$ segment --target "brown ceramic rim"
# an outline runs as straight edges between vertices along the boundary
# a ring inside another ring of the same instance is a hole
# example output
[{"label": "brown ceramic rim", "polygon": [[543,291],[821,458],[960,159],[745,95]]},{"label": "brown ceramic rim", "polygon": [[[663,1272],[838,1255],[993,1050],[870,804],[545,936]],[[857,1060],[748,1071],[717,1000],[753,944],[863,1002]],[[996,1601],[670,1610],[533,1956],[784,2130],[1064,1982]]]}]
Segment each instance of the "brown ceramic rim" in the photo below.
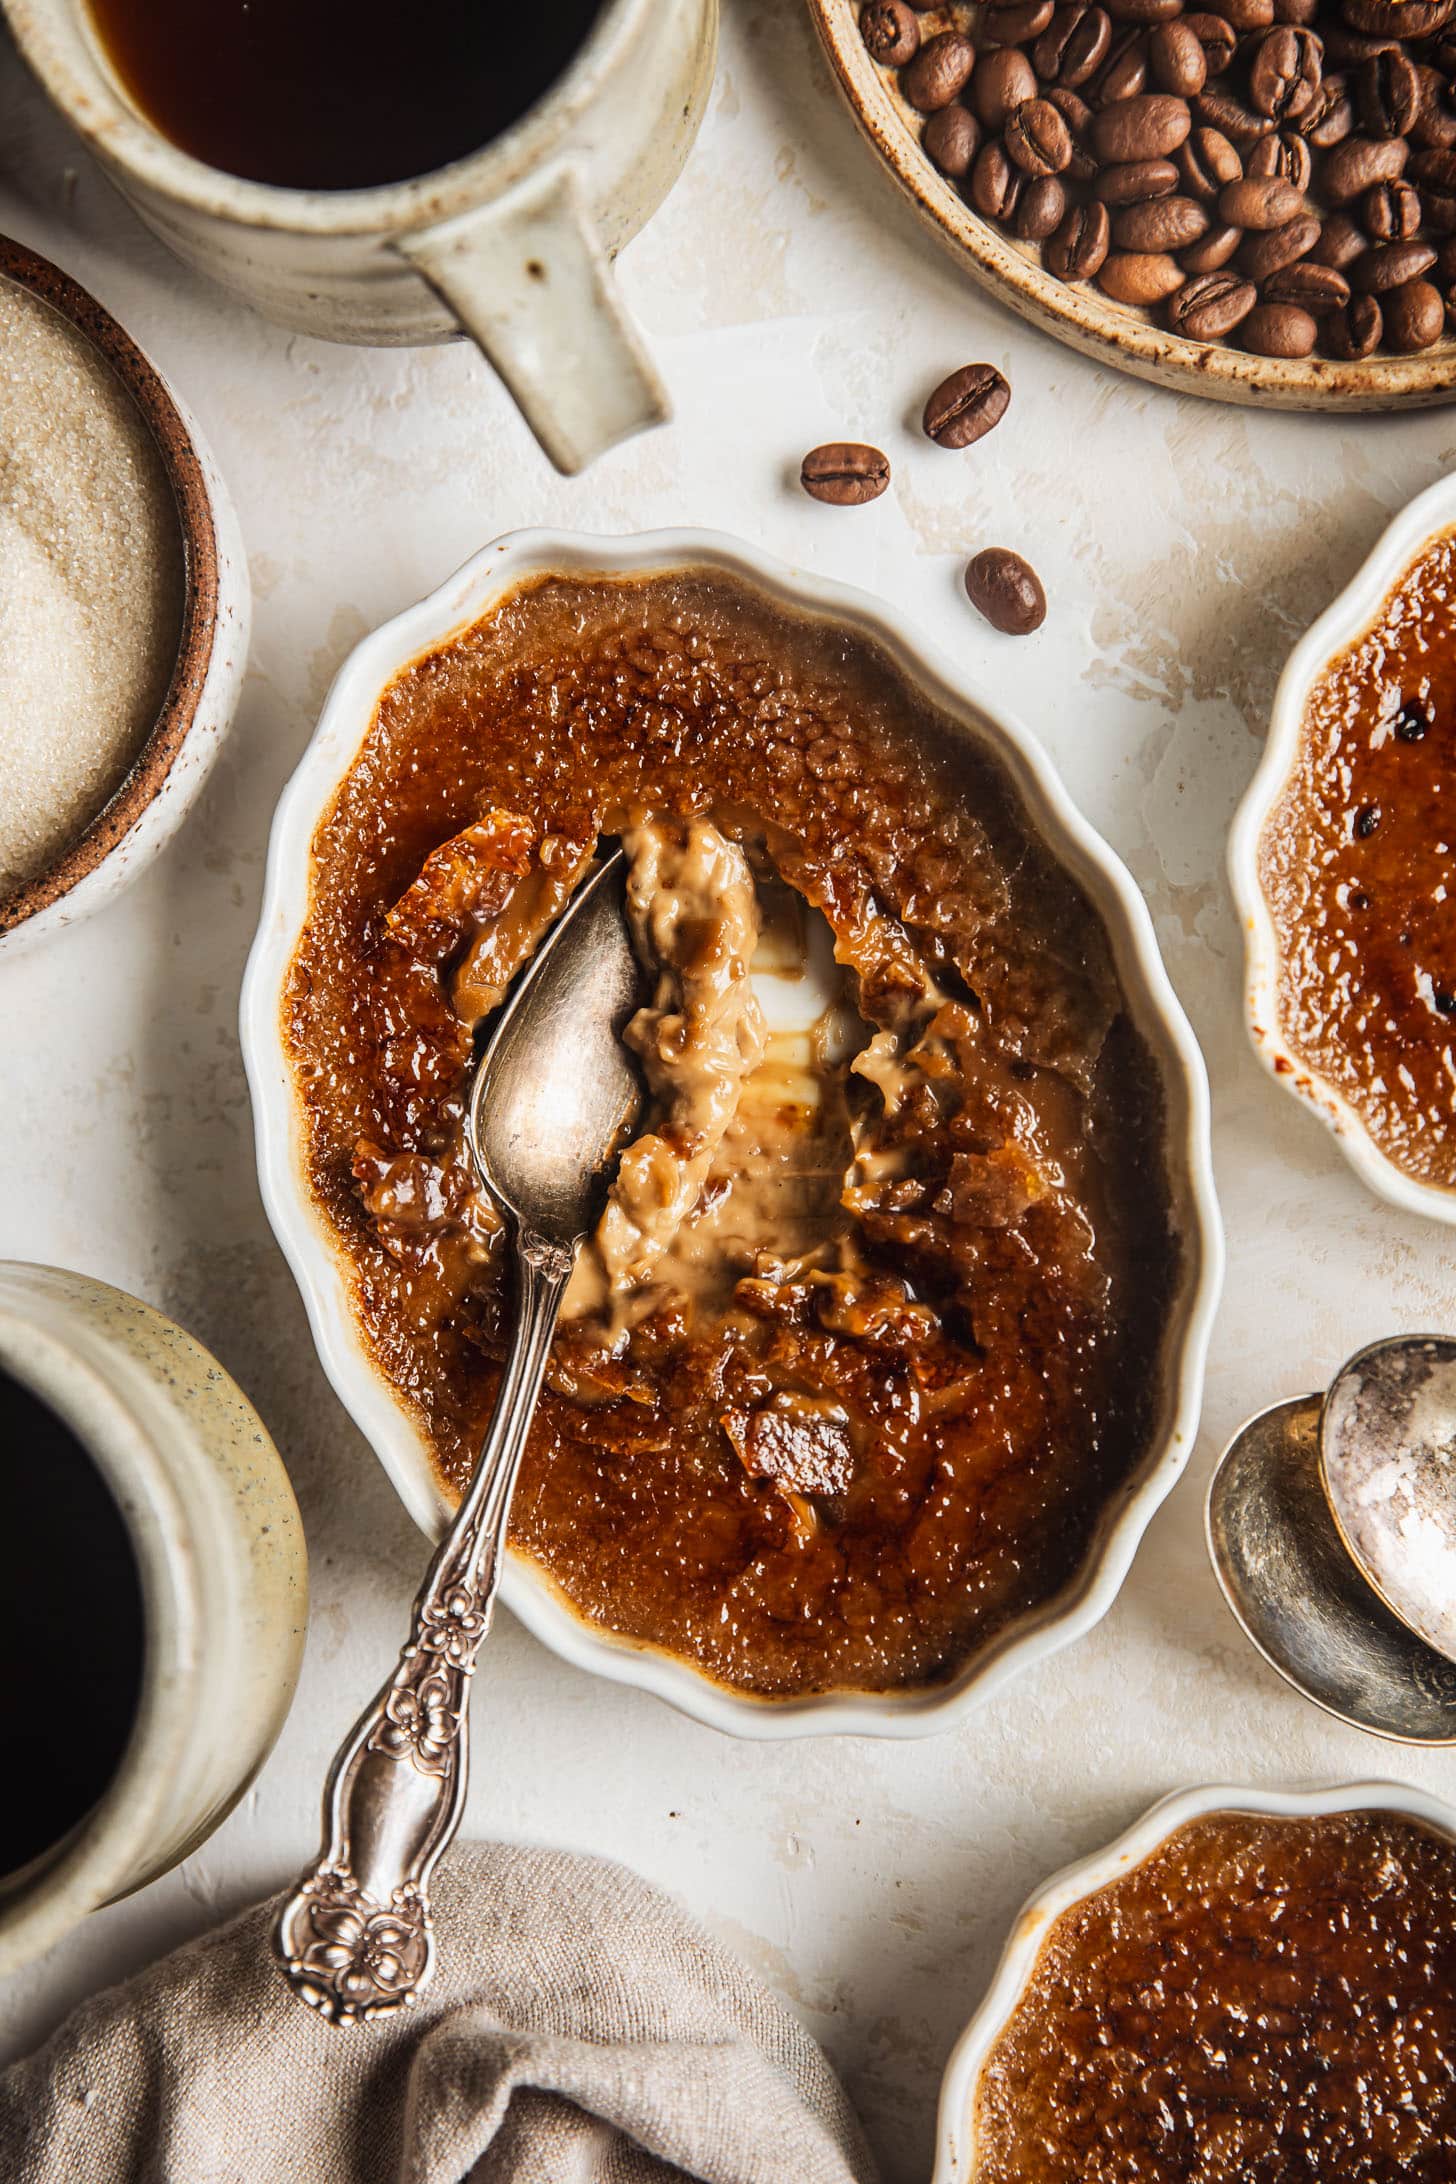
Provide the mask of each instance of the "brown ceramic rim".
[{"label": "brown ceramic rim", "polygon": [[[894,72],[873,62],[860,36],[856,0],[807,0],[819,34],[861,129],[920,213],[962,260],[973,278],[1026,320],[1082,353],[1146,381],[1222,401],[1257,407],[1327,412],[1400,411],[1456,400],[1456,342],[1446,338],[1433,349],[1408,357],[1376,357],[1357,364],[1314,358],[1299,360],[1266,359],[1220,344],[1199,344],[1168,332],[1143,311],[1116,304],[1091,285],[1062,283],[1026,250],[978,216],[922,152],[915,127],[920,118],[899,95]],[[965,27],[976,11],[958,2],[919,16],[926,35],[950,25]]]},{"label": "brown ceramic rim", "polygon": [[18,889],[0,896],[0,934],[6,933],[61,899],[119,845],[165,784],[196,715],[213,652],[218,617],[218,551],[210,496],[202,466],[185,424],[161,378],[137,346],[95,298],[52,263],[9,238],[0,235],[0,279],[11,280],[48,304],[89,340],[124,385],[156,445],[173,495],[182,540],[184,597],[178,653],[164,701],[144,743],[105,806],[59,858]]}]

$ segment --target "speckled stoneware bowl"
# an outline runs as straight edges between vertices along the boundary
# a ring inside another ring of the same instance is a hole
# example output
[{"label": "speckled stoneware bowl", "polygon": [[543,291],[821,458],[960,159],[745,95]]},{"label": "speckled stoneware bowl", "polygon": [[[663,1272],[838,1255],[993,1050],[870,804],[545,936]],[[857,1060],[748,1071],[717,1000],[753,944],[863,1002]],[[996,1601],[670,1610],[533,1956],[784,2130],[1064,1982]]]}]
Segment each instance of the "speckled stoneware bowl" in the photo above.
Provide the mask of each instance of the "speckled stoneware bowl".
[{"label": "speckled stoneware bowl", "polygon": [[[1456,399],[1456,344],[1449,338],[1417,356],[1380,355],[1354,364],[1316,357],[1299,360],[1265,359],[1224,344],[1201,344],[1170,333],[1148,311],[1116,303],[1092,283],[1065,284],[1043,268],[1037,247],[1021,243],[975,212],[952,181],[939,173],[919,146],[920,116],[900,94],[895,72],[873,62],[859,33],[859,0],[807,0],[821,39],[862,131],[924,220],[957,254],[971,278],[1032,324],[1097,361],[1183,392],[1261,408],[1331,411],[1387,411],[1434,405]],[[919,15],[925,37],[947,27],[964,27],[979,10],[964,0],[950,0]]]},{"label": "speckled stoneware bowl", "polygon": [[1456,1191],[1419,1181],[1396,1166],[1373,1139],[1360,1116],[1335,1087],[1310,1067],[1286,1040],[1281,1005],[1279,940],[1260,876],[1260,849],[1265,829],[1298,761],[1310,691],[1334,661],[1361,637],[1379,614],[1389,593],[1435,537],[1456,525],[1456,477],[1445,477],[1411,502],[1387,528],[1358,572],[1297,644],[1281,673],[1262,759],[1235,816],[1229,838],[1227,868],[1244,935],[1246,1019],[1255,1051],[1276,1082],[1333,1132],[1344,1155],[1369,1188],[1399,1208],[1450,1224],[1456,1223]]},{"label": "speckled stoneware bowl", "polygon": [[[41,1953],[97,1907],[146,1883],[185,1858],[217,1827],[250,1783],[283,1726],[301,1662],[307,1615],[306,1555],[300,1518],[284,1467],[256,1412],[213,1357],[180,1328],[134,1297],[75,1272],[0,1261],[0,1367],[54,1411],[87,1450],[123,1515],[135,1553],[143,1598],[145,1657],[137,1719],[117,1772],[98,1804],[60,1842],[0,1886],[0,1975]],[[66,1734],[63,1691],[34,1695],[56,1709],[56,1735]],[[23,1796],[23,1785],[7,1777],[4,1795]]]},{"label": "speckled stoneware bowl", "polygon": [[236,709],[246,663],[251,595],[242,539],[227,491],[197,427],[161,375],[96,299],[46,259],[0,235],[0,279],[16,283],[51,306],[91,343],[127,390],[156,444],[174,496],[183,546],[185,593],[178,655],[164,703],[146,740],[104,807],[58,859],[15,891],[0,894],[0,957],[99,909],[150,864],[173,834],[201,788]]},{"label": "speckled stoneware bowl", "polygon": [[421,1427],[373,1362],[351,1309],[349,1269],[314,1198],[307,1168],[306,1128],[284,1043],[281,1003],[284,980],[307,914],[313,832],[369,732],[381,694],[402,669],[487,613],[503,595],[539,573],[633,575],[700,567],[736,578],[792,611],[844,626],[874,642],[976,748],[991,752],[1010,778],[1034,828],[1103,918],[1130,1011],[1153,1051],[1167,1099],[1167,1189],[1185,1260],[1170,1316],[1151,1443],[1139,1470],[1107,1509],[1081,1572],[1063,1593],[1010,1628],[945,1684],[899,1692],[766,1700],[727,1689],[680,1660],[586,1624],[533,1562],[512,1555],[502,1583],[506,1602],[547,1645],[581,1667],[655,1692],[703,1722],[742,1735],[771,1738],[826,1731],[907,1736],[948,1728],[1032,1663],[1082,1634],[1110,1608],[1148,1523],[1186,1464],[1198,1423],[1205,1356],[1222,1272],[1222,1242],[1211,1172],[1207,1083],[1201,1055],[1161,963],[1148,911],[1131,876],[1077,811],[1031,734],[996,703],[968,688],[960,671],[905,634],[904,621],[868,595],[785,566],[736,539],[681,529],[619,539],[540,532],[513,533],[481,551],[436,592],[363,640],[339,672],[310,745],[280,803],[272,831],[264,906],[242,994],[242,1038],[253,1103],[261,1187],[272,1224],[302,1290],[321,1358],[332,1382],[424,1531],[438,1538],[451,1508]]},{"label": "speckled stoneware bowl", "polygon": [[1426,1792],[1393,1782],[1368,1781],[1306,1791],[1212,1785],[1183,1790],[1161,1800],[1109,1847],[1060,1871],[1032,1896],[1018,1916],[987,1995],[954,2048],[943,2079],[939,2110],[936,2161],[932,2184],[976,2184],[976,2110],[980,2076],[990,2054],[1022,2000],[1051,1926],[1061,1914],[1142,1863],[1187,1822],[1224,1812],[1285,1817],[1322,1817],[1351,1811],[1394,1811],[1456,1838],[1456,1811]]}]

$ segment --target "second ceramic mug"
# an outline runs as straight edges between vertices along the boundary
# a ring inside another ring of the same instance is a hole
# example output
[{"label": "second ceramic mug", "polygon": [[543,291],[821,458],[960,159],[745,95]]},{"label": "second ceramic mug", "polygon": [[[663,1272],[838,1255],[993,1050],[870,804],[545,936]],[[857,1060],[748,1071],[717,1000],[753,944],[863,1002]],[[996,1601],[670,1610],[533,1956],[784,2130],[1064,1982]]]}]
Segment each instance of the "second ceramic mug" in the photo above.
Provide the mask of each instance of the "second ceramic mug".
[{"label": "second ceramic mug", "polygon": [[282,188],[231,176],[182,152],[141,117],[123,91],[98,41],[85,0],[2,0],[19,45],[53,98],[155,232],[181,257],[289,328],[338,341],[388,345],[430,344],[466,332],[505,380],[542,447],[561,471],[576,472],[614,443],[669,416],[666,394],[616,289],[610,258],[646,222],[680,172],[706,103],[715,61],[718,0],[608,0],[570,67],[522,120],[473,154],[431,174],[390,186],[341,192]]}]

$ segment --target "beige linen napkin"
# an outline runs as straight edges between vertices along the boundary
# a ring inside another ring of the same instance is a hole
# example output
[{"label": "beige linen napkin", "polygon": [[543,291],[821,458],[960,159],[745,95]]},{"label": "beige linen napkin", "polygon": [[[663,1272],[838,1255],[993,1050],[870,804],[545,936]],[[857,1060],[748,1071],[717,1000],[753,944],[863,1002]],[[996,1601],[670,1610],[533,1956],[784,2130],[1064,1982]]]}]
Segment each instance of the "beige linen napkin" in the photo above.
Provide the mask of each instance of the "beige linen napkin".
[{"label": "beige linen napkin", "polygon": [[272,1906],[257,1907],[77,2010],[43,2050],[0,2075],[0,2176],[6,2184],[456,2184],[848,2184],[873,2184],[874,2166],[847,2100],[818,2047],[738,1959],[712,1941],[669,1899],[618,1865],[562,1853],[500,1846],[458,1847],[435,1881],[438,1972],[415,2010],[344,2032],[327,2025],[291,1994],[269,1957]]}]

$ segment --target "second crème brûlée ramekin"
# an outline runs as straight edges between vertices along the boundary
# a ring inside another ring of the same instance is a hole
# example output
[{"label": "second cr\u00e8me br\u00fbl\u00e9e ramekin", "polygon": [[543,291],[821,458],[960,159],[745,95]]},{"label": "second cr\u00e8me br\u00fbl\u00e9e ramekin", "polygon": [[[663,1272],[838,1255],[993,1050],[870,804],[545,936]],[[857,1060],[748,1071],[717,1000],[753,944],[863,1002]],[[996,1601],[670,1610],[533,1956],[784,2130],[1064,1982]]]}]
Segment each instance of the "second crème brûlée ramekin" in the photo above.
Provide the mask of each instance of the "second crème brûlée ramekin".
[{"label": "second cr\u00e8me br\u00fbl\u00e9e ramekin", "polygon": [[[860,596],[801,581],[710,535],[625,541],[507,540],[348,663],[275,827],[269,898],[245,993],[244,1021],[268,1202],[306,1290],[326,1364],[425,1524],[439,1526],[489,1403],[499,1319],[490,1227],[454,1148],[472,1022],[522,954],[498,943],[549,916],[602,831],[698,826],[833,928],[854,1018],[836,1080],[839,1194],[828,1234],[796,1256],[746,1251],[717,1317],[684,1327],[660,1295],[630,1328],[567,1324],[517,1502],[511,1600],[559,1650],[746,1733],[927,1729],[1102,1612],[1190,1441],[1218,1261],[1201,1064],[1162,976],[1140,901],[1025,742],[913,653]],[[711,1171],[694,1228],[734,1178]],[[1156,1307],[1125,1305],[1135,1271]],[[980,1329],[963,1312],[973,1267]],[[1020,1597],[1006,1574],[1036,1564]]]}]

